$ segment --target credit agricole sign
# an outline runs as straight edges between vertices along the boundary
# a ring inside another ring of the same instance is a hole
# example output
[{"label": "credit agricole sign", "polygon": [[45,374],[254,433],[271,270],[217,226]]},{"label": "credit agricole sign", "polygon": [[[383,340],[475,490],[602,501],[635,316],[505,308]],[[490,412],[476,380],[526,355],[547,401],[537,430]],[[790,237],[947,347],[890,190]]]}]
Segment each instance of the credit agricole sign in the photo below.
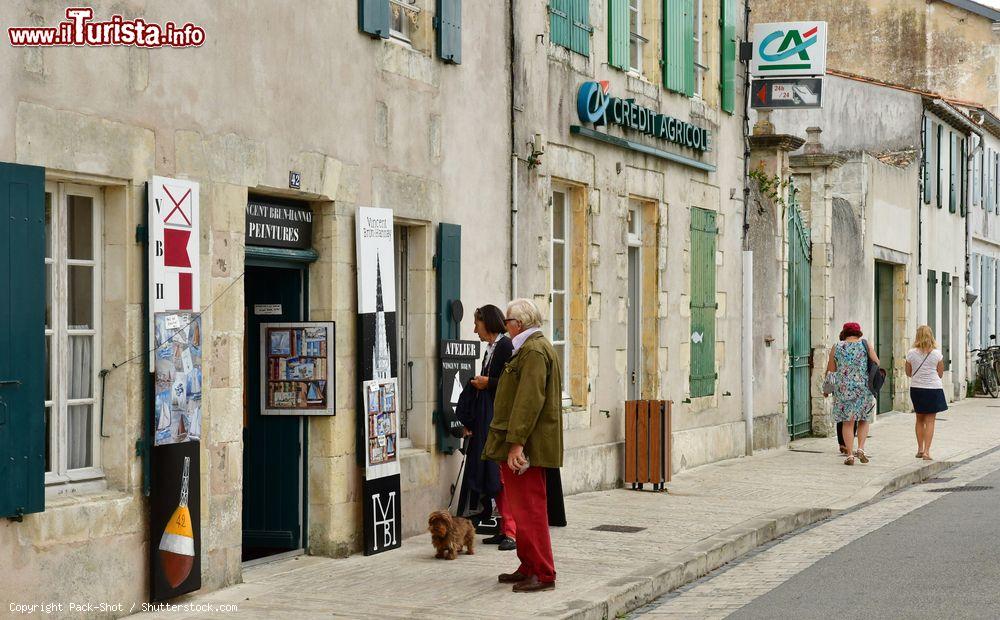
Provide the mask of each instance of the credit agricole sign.
[{"label": "credit agricole sign", "polygon": [[641,105],[630,99],[624,99],[610,95],[608,81],[584,82],[577,92],[577,114],[583,126],[570,126],[573,133],[707,170],[714,170],[714,166],[643,143],[586,127],[591,124],[594,128],[605,126],[616,125],[631,133],[644,135],[691,149],[700,155],[709,150],[711,143],[711,134],[708,129],[671,117]]}]

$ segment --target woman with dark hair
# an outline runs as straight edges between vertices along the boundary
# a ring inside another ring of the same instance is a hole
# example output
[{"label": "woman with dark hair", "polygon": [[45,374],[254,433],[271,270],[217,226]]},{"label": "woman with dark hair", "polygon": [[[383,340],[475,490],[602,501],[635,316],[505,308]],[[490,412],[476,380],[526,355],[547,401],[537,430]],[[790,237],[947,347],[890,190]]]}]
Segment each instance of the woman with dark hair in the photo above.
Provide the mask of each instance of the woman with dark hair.
[{"label": "woman with dark hair", "polygon": [[[862,463],[868,463],[869,459],[864,450],[869,425],[874,407],[874,399],[868,388],[868,360],[879,363],[878,357],[870,343],[861,339],[863,335],[859,323],[849,322],[844,324],[840,336],[840,341],[831,349],[827,368],[833,387],[834,404],[833,417],[835,422],[842,423],[843,442],[847,455],[844,465],[854,465],[856,457]],[[857,438],[858,449],[853,451],[855,435]],[[855,432],[854,421],[858,423]]]},{"label": "woman with dark hair", "polygon": [[503,311],[493,305],[486,305],[476,309],[474,314],[475,332],[487,346],[481,369],[481,374],[470,380],[471,386],[478,390],[470,416],[459,416],[466,429],[466,464],[459,501],[459,515],[479,514],[477,521],[489,520],[492,515],[494,499],[501,516],[500,530],[497,535],[483,541],[487,544],[498,544],[501,550],[512,550],[516,548],[514,520],[508,515],[504,504],[498,463],[481,459],[482,450],[493,418],[493,403],[500,375],[513,354],[513,345],[507,336]]}]

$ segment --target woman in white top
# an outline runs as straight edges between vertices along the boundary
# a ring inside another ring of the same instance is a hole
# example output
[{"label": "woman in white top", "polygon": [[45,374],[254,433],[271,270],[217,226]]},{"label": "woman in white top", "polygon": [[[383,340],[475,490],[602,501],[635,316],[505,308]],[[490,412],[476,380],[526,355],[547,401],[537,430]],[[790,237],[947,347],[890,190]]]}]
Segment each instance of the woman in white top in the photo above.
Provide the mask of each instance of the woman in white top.
[{"label": "woman in white top", "polygon": [[944,371],[943,355],[938,348],[931,329],[928,325],[921,325],[917,330],[913,348],[906,355],[905,372],[910,379],[910,394],[916,416],[915,429],[918,446],[916,457],[931,461],[930,447],[934,432],[936,414],[948,409],[943,386],[942,379]]}]

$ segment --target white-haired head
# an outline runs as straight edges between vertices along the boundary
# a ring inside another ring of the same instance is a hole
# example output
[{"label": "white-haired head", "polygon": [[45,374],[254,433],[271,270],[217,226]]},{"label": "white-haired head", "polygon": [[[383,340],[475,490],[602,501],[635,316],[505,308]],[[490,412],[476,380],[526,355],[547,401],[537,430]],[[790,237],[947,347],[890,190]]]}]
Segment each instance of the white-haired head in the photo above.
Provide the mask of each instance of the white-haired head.
[{"label": "white-haired head", "polygon": [[541,327],[542,321],[540,311],[531,299],[519,298],[508,303],[506,313],[507,318],[517,320],[521,325],[522,329],[528,329],[537,327]]}]

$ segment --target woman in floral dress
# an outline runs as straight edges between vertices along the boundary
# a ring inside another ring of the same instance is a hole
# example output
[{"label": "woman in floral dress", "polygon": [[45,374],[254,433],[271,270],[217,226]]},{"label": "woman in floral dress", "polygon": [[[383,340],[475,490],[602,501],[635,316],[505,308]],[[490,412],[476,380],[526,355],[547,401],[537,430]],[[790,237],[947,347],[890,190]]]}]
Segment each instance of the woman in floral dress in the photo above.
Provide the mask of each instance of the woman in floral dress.
[{"label": "woman in floral dress", "polygon": [[[875,403],[867,385],[867,374],[868,358],[878,364],[879,360],[871,344],[863,339],[859,323],[850,322],[844,324],[840,336],[840,341],[830,351],[827,372],[832,373],[833,395],[834,399],[833,416],[835,423],[848,422],[842,425],[844,441],[848,457],[844,460],[845,465],[853,465],[856,457],[862,463],[868,463],[869,459],[864,450],[868,429]],[[854,421],[858,421],[857,432],[857,450],[853,451],[854,441]]]}]

